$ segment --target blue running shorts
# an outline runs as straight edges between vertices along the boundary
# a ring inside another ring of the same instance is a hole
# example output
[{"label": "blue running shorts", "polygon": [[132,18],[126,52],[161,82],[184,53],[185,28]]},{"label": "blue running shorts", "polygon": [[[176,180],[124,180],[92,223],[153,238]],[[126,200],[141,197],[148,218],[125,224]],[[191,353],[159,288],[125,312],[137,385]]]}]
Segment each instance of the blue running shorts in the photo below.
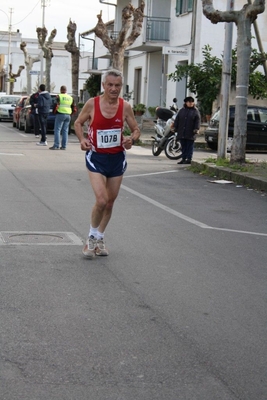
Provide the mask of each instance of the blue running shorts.
[{"label": "blue running shorts", "polygon": [[86,166],[89,171],[99,173],[103,175],[108,178],[119,176],[123,175],[127,168],[127,164],[125,151],[120,152],[115,154],[106,153],[98,153],[91,150],[91,151],[86,152],[85,158],[86,162]]}]

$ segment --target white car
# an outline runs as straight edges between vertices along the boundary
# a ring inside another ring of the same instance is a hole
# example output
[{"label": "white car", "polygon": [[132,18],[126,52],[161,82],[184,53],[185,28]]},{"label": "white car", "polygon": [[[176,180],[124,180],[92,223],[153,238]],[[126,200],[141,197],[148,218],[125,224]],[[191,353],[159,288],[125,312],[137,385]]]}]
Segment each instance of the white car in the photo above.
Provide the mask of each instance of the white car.
[{"label": "white car", "polygon": [[15,107],[17,102],[20,98],[22,96],[14,95],[1,95],[0,93],[0,121],[4,120],[9,121],[13,121],[13,111]]}]

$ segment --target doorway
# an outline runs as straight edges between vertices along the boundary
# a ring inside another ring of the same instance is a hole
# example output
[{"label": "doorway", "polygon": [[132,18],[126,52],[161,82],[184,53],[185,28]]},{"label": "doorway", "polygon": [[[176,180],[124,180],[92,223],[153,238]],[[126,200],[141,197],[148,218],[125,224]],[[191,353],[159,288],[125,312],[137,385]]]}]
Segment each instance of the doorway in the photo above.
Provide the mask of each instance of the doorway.
[{"label": "doorway", "polygon": [[142,80],[141,82],[142,76],[142,69],[140,68],[136,68],[134,74],[134,104],[138,104],[141,103],[141,86]]}]

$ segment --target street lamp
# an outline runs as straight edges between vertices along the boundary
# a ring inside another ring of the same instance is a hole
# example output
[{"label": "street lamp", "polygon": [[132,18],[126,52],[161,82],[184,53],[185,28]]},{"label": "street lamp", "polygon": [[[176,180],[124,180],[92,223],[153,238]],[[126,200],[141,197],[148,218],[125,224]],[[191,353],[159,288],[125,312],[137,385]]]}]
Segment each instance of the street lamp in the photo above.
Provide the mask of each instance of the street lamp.
[{"label": "street lamp", "polygon": [[7,94],[10,94],[10,88],[9,73],[10,65],[9,67],[10,61],[10,57],[11,39],[12,26],[11,21],[12,13],[12,9],[10,9],[10,19],[4,10],[0,9],[7,17],[8,21],[8,31],[9,35],[8,42],[8,47],[7,64],[7,81],[6,90]]}]

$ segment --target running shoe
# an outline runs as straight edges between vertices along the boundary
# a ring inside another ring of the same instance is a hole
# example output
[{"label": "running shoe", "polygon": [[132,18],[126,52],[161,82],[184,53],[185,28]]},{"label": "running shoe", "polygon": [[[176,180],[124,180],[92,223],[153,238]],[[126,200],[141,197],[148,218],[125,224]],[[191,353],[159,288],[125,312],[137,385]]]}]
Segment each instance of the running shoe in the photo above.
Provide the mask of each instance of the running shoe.
[{"label": "running shoe", "polygon": [[97,241],[95,237],[91,236],[86,240],[86,243],[82,251],[83,255],[87,258],[91,259],[95,257],[96,253],[96,245]]},{"label": "running shoe", "polygon": [[95,254],[98,256],[107,256],[109,255],[109,251],[106,249],[105,244],[103,239],[99,239],[96,241],[96,245]]}]

